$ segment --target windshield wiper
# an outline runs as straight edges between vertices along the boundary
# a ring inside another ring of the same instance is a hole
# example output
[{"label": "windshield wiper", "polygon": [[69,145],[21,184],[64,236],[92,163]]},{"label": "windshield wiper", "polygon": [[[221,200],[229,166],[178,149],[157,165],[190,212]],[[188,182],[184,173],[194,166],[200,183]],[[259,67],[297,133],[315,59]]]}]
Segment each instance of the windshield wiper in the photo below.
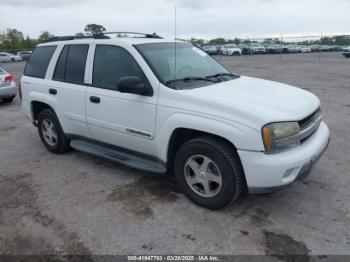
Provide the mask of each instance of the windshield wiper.
[{"label": "windshield wiper", "polygon": [[216,83],[219,81],[212,80],[206,77],[184,77],[186,78],[176,79],[170,80],[166,82],[166,84],[170,84],[176,82],[183,82],[200,81],[206,81]]},{"label": "windshield wiper", "polygon": [[218,77],[223,76],[227,76],[234,77],[236,76],[230,73],[216,73],[218,74],[214,74],[212,75],[206,76],[207,79],[210,78]]}]

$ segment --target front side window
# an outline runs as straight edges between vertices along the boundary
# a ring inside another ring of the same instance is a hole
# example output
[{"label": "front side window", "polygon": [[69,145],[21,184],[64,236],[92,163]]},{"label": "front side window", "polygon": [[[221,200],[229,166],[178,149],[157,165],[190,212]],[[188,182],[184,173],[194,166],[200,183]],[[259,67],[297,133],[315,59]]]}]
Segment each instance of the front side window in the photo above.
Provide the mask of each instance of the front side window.
[{"label": "front side window", "polygon": [[200,49],[188,43],[162,43],[152,43],[148,44],[140,44],[135,46],[150,66],[155,74],[161,82],[169,87],[177,89],[177,87],[181,88],[193,88],[207,85],[222,81],[227,81],[235,77],[226,69],[214,59]]},{"label": "front side window", "polygon": [[136,76],[140,78],[145,84],[149,85],[148,81],[145,76],[142,70],[130,53],[123,48],[117,46],[109,45],[97,45],[95,51],[93,71],[93,86],[107,89],[116,90],[119,80],[123,77],[132,76]]},{"label": "front side window", "polygon": [[84,83],[84,79],[85,69],[86,62],[89,45],[85,44],[79,44],[75,45],[66,45],[62,50],[58,60],[56,66],[53,78],[53,80],[62,81],[71,83],[80,84]]},{"label": "front side window", "polygon": [[40,47],[37,47],[33,52],[30,57],[29,61],[27,63],[24,73],[25,76],[27,76],[39,78],[45,78],[45,76],[48,66],[53,54],[56,49],[57,46],[44,46]]}]

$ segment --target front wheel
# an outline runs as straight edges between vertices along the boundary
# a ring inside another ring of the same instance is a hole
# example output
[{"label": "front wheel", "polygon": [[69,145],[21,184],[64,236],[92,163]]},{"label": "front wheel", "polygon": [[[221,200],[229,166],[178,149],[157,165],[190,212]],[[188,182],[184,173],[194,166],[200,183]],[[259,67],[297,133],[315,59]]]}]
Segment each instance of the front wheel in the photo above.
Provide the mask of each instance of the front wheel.
[{"label": "front wheel", "polygon": [[210,137],[201,137],[189,141],[180,148],[176,155],[174,164],[175,174],[179,183],[187,197],[195,203],[206,208],[215,210],[223,208],[238,199],[243,190],[243,172],[237,154],[232,146],[219,139]]}]

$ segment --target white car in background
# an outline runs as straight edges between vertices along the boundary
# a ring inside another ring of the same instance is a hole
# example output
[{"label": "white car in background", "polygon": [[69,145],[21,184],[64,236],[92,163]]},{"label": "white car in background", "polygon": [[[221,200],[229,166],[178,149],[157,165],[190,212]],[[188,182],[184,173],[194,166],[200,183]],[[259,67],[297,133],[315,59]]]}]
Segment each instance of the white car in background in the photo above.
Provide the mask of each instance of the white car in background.
[{"label": "white car in background", "polygon": [[0,52],[0,62],[12,62],[21,61],[24,59],[21,56],[12,54],[10,53],[4,52]]},{"label": "white car in background", "polygon": [[17,91],[16,84],[14,80],[14,77],[3,69],[1,67],[0,70],[0,100],[1,100],[6,103],[13,102],[11,101],[15,98]]},{"label": "white car in background", "polygon": [[303,53],[311,53],[311,48],[307,46],[301,46],[300,48],[300,52]]},{"label": "white car in background", "polygon": [[235,44],[226,44],[228,45],[223,45],[221,49],[221,53],[222,55],[226,55],[235,56],[235,55],[240,56],[242,55],[242,49],[241,49]]},{"label": "white car in background", "polygon": [[266,48],[262,45],[258,43],[251,43],[250,46],[250,52],[253,54],[265,54],[266,52]]}]

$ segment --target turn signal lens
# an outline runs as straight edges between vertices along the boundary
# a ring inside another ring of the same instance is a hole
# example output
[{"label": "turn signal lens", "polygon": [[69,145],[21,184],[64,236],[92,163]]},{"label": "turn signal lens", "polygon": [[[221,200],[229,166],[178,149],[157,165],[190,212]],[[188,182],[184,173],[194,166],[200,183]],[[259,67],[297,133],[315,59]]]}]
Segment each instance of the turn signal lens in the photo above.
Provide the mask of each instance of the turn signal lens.
[{"label": "turn signal lens", "polygon": [[272,134],[270,129],[266,127],[264,127],[263,130],[263,139],[266,151],[270,152],[271,150],[272,152],[272,147],[273,139]]}]

